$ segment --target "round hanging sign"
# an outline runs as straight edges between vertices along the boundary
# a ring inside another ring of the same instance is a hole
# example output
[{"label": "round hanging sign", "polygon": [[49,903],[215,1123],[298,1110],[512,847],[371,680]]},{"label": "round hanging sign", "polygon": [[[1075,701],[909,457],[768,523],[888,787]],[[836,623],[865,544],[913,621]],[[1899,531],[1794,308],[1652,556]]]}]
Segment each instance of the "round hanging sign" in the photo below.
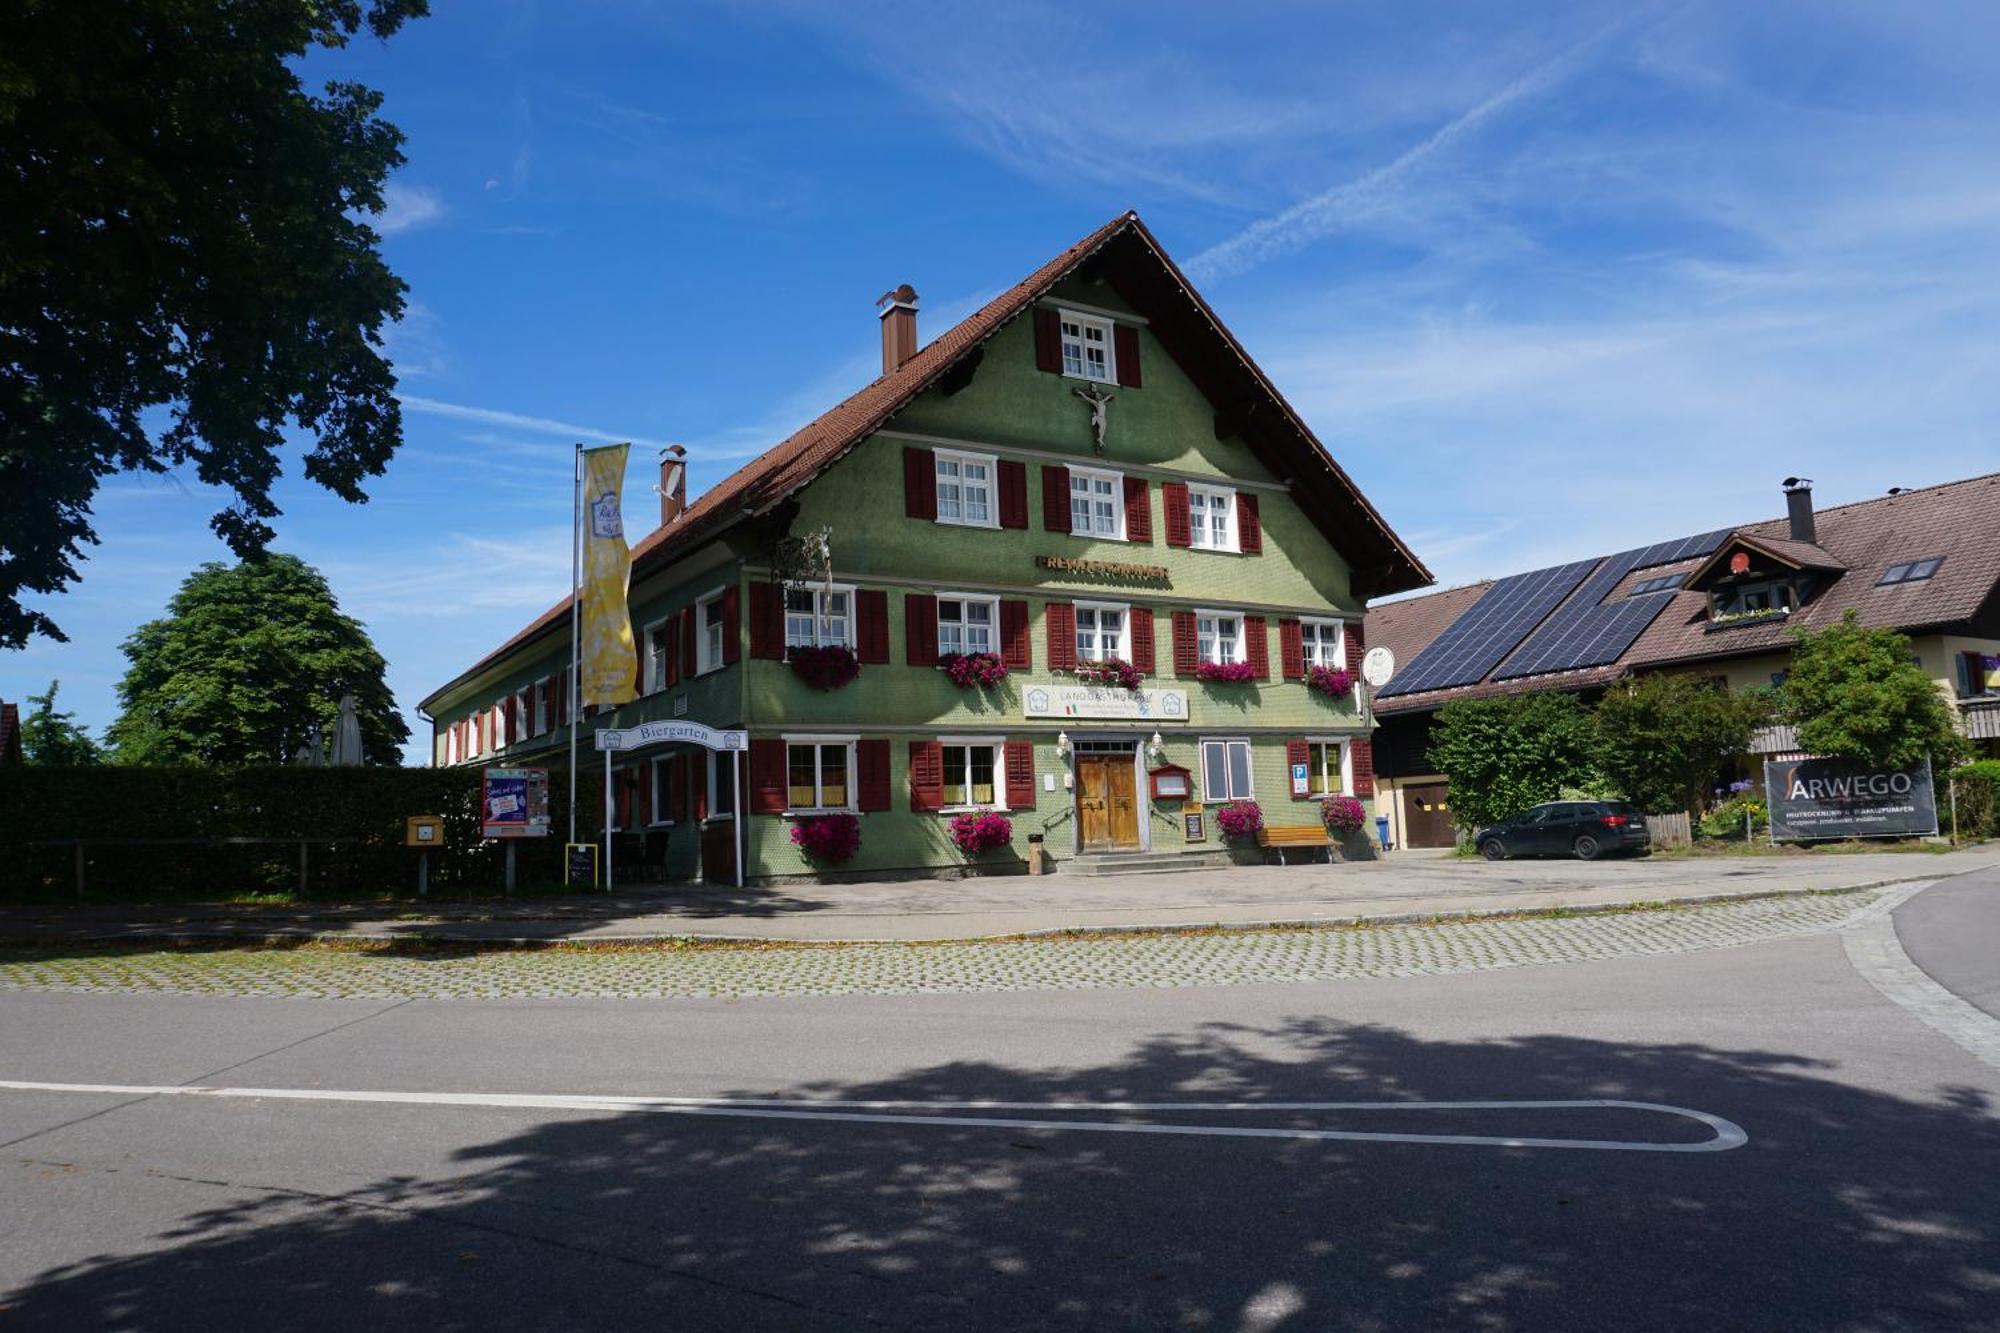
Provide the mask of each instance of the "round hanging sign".
[{"label": "round hanging sign", "polygon": [[1387,684],[1393,676],[1396,666],[1394,655],[1387,647],[1378,646],[1368,650],[1363,657],[1361,667],[1363,677],[1369,685],[1378,689]]}]

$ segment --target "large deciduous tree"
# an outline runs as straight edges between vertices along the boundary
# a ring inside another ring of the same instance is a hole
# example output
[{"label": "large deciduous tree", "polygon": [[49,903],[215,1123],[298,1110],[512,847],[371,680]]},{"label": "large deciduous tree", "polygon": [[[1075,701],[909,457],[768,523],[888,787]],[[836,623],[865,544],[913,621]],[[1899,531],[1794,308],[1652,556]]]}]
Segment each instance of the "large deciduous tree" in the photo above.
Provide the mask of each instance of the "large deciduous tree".
[{"label": "large deciduous tree", "polygon": [[1790,669],[1779,693],[1780,715],[1796,727],[1801,748],[1809,754],[1833,758],[1851,758],[1893,769],[1914,765],[1928,755],[1940,768],[1965,754],[1969,748],[1938,685],[1915,660],[1908,637],[1892,629],[1863,627],[1851,609],[1839,624],[1817,631],[1798,631]]},{"label": "large deciduous tree", "polygon": [[1565,789],[1588,786],[1596,776],[1593,766],[1594,736],[1591,716],[1571,693],[1542,692],[1451,702],[1439,711],[1427,754],[1434,769],[1450,780],[1450,804],[1457,823],[1468,828],[1495,822],[1537,804],[1559,798]]},{"label": "large deciduous tree", "polygon": [[1598,763],[1609,782],[1648,813],[1694,811],[1724,766],[1748,750],[1754,732],[1771,718],[1771,704],[1767,692],[1734,692],[1689,675],[1656,673],[1614,685],[1599,703],[1595,714],[1599,738]]},{"label": "large deciduous tree", "polygon": [[74,713],[57,711],[55,705],[59,687],[59,681],[51,681],[48,690],[41,696],[29,695],[26,702],[34,706],[22,720],[21,734],[24,757],[28,764],[55,767],[73,767],[97,764],[102,760],[101,749],[88,733],[87,729],[74,721]]},{"label": "large deciduous tree", "polygon": [[21,647],[31,635],[64,636],[47,614],[23,606],[23,593],[55,593],[77,580],[83,545],[96,543],[90,503],[107,474],[191,465],[199,479],[234,495],[211,524],[240,556],[268,542],[283,429],[289,421],[313,437],[304,473],[348,501],[365,501],[361,481],[382,471],[400,440],[400,414],[381,340],[384,324],[401,316],[405,286],[386,266],[366,216],[384,208],[383,181],[402,161],[400,132],[376,116],[381,95],[350,82],[307,93],[294,67],[310,50],[342,46],[363,27],[383,39],[428,8],[423,0],[13,0],[0,6],[0,647]]},{"label": "large deciduous tree", "polygon": [[195,569],[170,603],[168,616],[141,626],[122,647],[131,664],[119,687],[122,711],[107,733],[119,762],[145,765],[287,763],[316,738],[331,738],[342,694],[354,694],[368,763],[397,764],[408,730],[384,678],[384,662],[359,622],[341,613],[324,576],[294,556],[268,552],[228,566],[214,561]]}]

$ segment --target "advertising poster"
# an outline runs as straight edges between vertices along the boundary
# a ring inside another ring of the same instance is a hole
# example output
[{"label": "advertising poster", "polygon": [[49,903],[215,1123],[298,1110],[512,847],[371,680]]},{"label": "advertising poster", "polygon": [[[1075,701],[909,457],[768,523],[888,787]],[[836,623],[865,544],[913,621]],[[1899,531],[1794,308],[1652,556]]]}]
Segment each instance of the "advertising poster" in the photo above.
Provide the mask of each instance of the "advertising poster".
[{"label": "advertising poster", "polygon": [[548,789],[548,770],[544,768],[487,768],[483,774],[482,807],[482,836],[489,839],[548,836],[551,828]]},{"label": "advertising poster", "polygon": [[1939,828],[1929,759],[1909,769],[1884,770],[1851,760],[1806,759],[1768,762],[1764,770],[1773,842],[1880,837],[1930,836]]}]

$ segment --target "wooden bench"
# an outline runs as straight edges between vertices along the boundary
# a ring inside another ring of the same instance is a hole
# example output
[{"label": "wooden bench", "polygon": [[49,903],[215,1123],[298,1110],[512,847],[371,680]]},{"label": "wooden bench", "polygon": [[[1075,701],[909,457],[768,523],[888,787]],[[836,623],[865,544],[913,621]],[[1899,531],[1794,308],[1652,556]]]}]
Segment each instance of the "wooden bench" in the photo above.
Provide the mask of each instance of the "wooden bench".
[{"label": "wooden bench", "polygon": [[1326,853],[1328,861],[1332,860],[1332,844],[1324,826],[1283,827],[1265,827],[1259,831],[1258,842],[1261,848],[1277,851],[1281,865],[1287,864],[1286,849],[1303,847],[1323,849]]}]

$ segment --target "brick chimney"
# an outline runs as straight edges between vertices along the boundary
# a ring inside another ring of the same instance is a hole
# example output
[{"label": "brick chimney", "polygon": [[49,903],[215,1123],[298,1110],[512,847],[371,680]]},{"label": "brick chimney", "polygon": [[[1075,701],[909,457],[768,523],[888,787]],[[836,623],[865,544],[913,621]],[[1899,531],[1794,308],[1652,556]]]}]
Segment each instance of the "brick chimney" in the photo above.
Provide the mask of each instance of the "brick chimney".
[{"label": "brick chimney", "polygon": [[882,335],[883,374],[889,374],[909,360],[918,349],[917,328],[917,311],[918,295],[913,287],[906,283],[878,298]]},{"label": "brick chimney", "polygon": [[686,480],[685,447],[678,445],[670,445],[661,450],[659,491],[660,499],[660,523],[663,528],[673,522],[686,508]]},{"label": "brick chimney", "polygon": [[1790,477],[1784,480],[1783,487],[1787,503],[1790,537],[1797,541],[1816,544],[1816,533],[1812,495],[1812,482],[1810,478]]}]

